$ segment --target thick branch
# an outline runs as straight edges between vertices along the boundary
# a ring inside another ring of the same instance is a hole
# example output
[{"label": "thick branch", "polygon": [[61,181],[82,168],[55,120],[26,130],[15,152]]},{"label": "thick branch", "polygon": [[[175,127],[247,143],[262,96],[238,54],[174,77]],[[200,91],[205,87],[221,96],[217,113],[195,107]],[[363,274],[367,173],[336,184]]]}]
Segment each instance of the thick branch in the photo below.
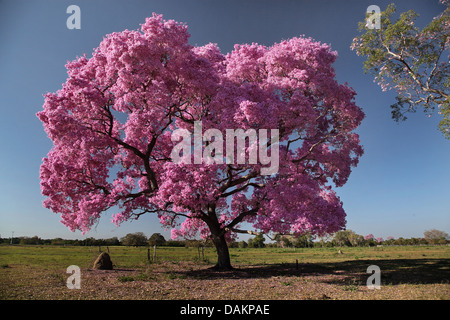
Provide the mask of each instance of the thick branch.
[{"label": "thick branch", "polygon": [[225,191],[229,188],[240,184],[245,182],[259,175],[258,174],[256,171],[251,172],[248,174],[242,177],[235,180],[232,180],[232,176],[230,173],[230,169],[229,172],[229,178],[227,182],[221,187],[219,189],[220,192],[224,192]]},{"label": "thick branch", "polygon": [[239,215],[228,224],[225,229],[227,228],[231,229],[238,224],[242,222],[245,217],[252,215],[256,215],[257,211],[258,213],[259,208],[254,208],[244,212]]},{"label": "thick branch", "polygon": [[232,228],[233,229],[229,229],[229,230],[237,233],[248,234],[259,236],[257,235],[263,235],[267,236],[270,240],[276,240],[276,237],[280,234],[278,233],[274,233],[274,236],[272,237],[267,234],[263,233],[264,232],[259,232],[248,230],[244,230]]},{"label": "thick branch", "polygon": [[260,184],[248,182],[246,184],[240,187],[230,191],[226,193],[221,194],[220,197],[225,198],[229,196],[239,192],[245,190],[247,187],[252,186],[256,188],[263,188],[264,186],[264,184]]}]

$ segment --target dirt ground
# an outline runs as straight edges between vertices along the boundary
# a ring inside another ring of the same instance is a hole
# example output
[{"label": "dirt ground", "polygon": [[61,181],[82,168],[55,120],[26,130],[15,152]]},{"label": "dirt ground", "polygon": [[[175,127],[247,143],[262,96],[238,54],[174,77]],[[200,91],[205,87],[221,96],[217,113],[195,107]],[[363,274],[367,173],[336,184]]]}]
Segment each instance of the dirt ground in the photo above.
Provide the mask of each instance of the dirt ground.
[{"label": "dirt ground", "polygon": [[390,271],[387,264],[380,262],[385,271],[381,275],[381,289],[369,289],[366,282],[370,275],[366,273],[366,262],[359,260],[357,264],[353,263],[334,264],[330,266],[322,264],[290,264],[238,266],[232,271],[220,272],[209,269],[206,265],[190,262],[168,262],[153,264],[140,268],[118,269],[109,271],[86,269],[81,269],[80,289],[67,289],[67,279],[70,275],[63,269],[58,268],[50,269],[11,264],[0,268],[0,300],[65,300],[69,299],[94,300],[174,300],[178,299],[187,300],[281,300],[392,300],[450,300],[450,285],[447,277],[442,278],[442,273],[438,274],[432,270],[444,270],[448,275],[448,262],[441,260],[434,261],[424,260],[408,266],[408,272],[403,273],[397,267]]}]

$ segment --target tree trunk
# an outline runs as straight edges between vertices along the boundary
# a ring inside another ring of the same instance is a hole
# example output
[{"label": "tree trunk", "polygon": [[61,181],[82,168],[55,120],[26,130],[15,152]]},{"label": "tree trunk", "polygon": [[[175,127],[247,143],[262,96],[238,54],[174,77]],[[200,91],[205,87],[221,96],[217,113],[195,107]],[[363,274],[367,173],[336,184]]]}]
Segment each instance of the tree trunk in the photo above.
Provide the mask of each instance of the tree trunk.
[{"label": "tree trunk", "polygon": [[225,237],[225,235],[218,221],[217,216],[215,212],[215,204],[208,206],[208,211],[207,218],[204,219],[204,221],[208,226],[210,230],[211,234],[211,238],[215,246],[217,252],[218,260],[216,265],[211,269],[220,270],[230,270],[234,268],[231,265],[229,252],[227,243]]},{"label": "tree trunk", "polygon": [[227,243],[226,242],[225,237],[224,235],[218,236],[213,235],[212,240],[215,246],[217,252],[218,258],[217,264],[213,267],[213,269],[220,270],[230,270],[234,268],[231,265],[229,252]]}]

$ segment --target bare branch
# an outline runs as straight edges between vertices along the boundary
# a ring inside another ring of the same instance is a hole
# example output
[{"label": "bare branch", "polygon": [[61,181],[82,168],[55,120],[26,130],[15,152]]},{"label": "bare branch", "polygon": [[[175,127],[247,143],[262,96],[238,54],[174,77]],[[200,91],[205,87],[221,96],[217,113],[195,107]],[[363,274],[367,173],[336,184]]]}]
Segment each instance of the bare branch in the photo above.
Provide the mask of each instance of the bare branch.
[{"label": "bare branch", "polygon": [[263,184],[251,183],[249,180],[246,184],[240,187],[230,191],[226,193],[221,194],[220,197],[225,198],[229,196],[244,190],[250,186],[252,186],[256,188],[262,188],[266,185]]},{"label": "bare branch", "polygon": [[245,217],[252,215],[256,215],[257,211],[258,213],[259,208],[254,208],[240,214],[223,229],[226,233],[227,229],[232,229],[238,224],[243,221]]},{"label": "bare branch", "polygon": [[274,233],[274,236],[269,236],[269,235],[262,232],[258,232],[249,230],[244,230],[233,228],[226,228],[228,232],[229,231],[230,231],[238,233],[254,235],[258,236],[259,235],[263,235],[267,236],[270,240],[276,240],[276,237],[281,234],[277,233]]}]

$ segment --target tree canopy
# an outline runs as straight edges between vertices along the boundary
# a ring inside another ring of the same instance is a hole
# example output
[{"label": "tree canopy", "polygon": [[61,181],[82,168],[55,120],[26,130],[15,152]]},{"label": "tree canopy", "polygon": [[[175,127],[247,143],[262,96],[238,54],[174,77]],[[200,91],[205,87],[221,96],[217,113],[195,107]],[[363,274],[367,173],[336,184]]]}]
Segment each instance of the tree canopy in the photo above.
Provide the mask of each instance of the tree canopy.
[{"label": "tree canopy", "polygon": [[[269,47],[257,44],[236,45],[231,53],[223,55],[215,44],[194,47],[188,43],[189,35],[186,25],[154,14],[137,30],[127,30],[107,35],[89,58],[82,56],[67,64],[68,78],[59,91],[45,95],[44,110],[37,114],[54,145],[41,165],[40,175],[42,192],[45,197],[44,206],[61,215],[63,223],[72,230],[87,232],[106,210],[114,208],[113,222],[118,225],[147,213],[156,213],[162,224],[172,230],[172,238],[201,236],[212,240],[218,251],[218,267],[231,268],[227,244],[239,233],[244,222],[257,233],[330,233],[342,229],[346,222],[342,203],[331,187],[344,185],[363,152],[358,136],[354,131],[364,118],[364,112],[354,103],[355,91],[346,85],[337,83],[332,65],[338,56],[329,46],[304,37],[297,37],[277,43]],[[173,150],[178,144],[180,136],[171,135],[176,131],[184,134],[200,130],[200,137],[194,135],[194,142],[200,142],[200,158],[195,149],[193,153],[175,154],[189,161],[173,162]],[[225,136],[231,132],[244,137],[244,145],[221,143],[218,136]],[[267,173],[268,159],[276,162],[276,171]],[[256,149],[259,156],[259,162],[248,161]],[[248,137],[260,133],[256,144]],[[241,154],[245,154],[244,161],[238,161]]]},{"label": "tree canopy", "polygon": [[401,13],[397,21],[393,19],[396,9],[394,4],[390,4],[380,17],[380,28],[368,28],[366,21],[359,23],[359,29],[363,34],[353,39],[351,47],[359,55],[367,58],[364,64],[364,71],[374,75],[375,79],[384,91],[392,89],[397,91],[396,103],[391,105],[392,118],[398,121],[407,120],[407,114],[421,109],[430,116],[436,110],[442,118],[439,124],[439,128],[446,138],[450,139],[450,82],[449,78],[450,68],[449,59],[450,9],[448,0],[440,0],[447,8],[422,29],[417,27],[415,21],[419,14],[411,10]]}]

